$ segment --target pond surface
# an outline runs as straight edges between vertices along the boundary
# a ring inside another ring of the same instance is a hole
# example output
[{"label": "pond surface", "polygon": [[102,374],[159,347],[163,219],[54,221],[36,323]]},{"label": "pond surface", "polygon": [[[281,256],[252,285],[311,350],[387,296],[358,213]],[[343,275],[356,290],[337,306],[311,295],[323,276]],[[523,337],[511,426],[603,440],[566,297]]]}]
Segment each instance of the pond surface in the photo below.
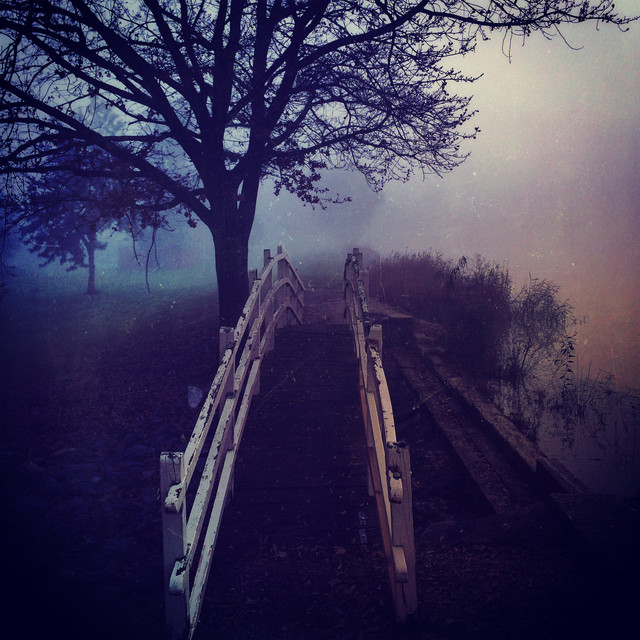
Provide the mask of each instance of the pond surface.
[{"label": "pond surface", "polygon": [[508,384],[494,386],[494,400],[505,414],[534,439],[546,455],[557,458],[561,462],[593,492],[631,497],[640,496],[640,398],[637,393],[615,389],[608,380],[581,381],[580,388],[563,393],[558,386],[553,384],[515,388]]}]

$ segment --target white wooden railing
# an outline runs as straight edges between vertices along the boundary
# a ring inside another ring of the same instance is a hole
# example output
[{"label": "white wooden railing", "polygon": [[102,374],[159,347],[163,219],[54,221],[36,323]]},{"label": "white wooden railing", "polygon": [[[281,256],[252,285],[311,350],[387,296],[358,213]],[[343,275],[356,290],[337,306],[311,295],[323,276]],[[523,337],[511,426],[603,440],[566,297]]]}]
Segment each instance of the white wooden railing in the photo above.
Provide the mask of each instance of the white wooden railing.
[{"label": "white wooden railing", "polygon": [[352,330],[359,363],[360,393],[368,448],[369,470],[369,494],[375,496],[382,538],[388,569],[396,616],[402,622],[417,609],[417,601],[410,459],[408,445],[397,441],[391,401],[381,358],[382,342],[382,327],[378,325],[371,326],[367,303],[368,287],[368,274],[362,267],[362,255],[357,248],[347,256],[344,275],[346,315]]},{"label": "white wooden railing", "polygon": [[263,358],[273,347],[275,329],[290,323],[302,321],[304,286],[288,258],[279,247],[275,257],[265,250],[264,267],[259,277],[253,271],[251,291],[236,328],[220,328],[220,364],[184,452],[162,452],[160,463],[166,619],[169,639],[192,638],[197,623],[225,505],[233,491],[233,474],[239,446],[252,398],[259,390],[260,366]]}]

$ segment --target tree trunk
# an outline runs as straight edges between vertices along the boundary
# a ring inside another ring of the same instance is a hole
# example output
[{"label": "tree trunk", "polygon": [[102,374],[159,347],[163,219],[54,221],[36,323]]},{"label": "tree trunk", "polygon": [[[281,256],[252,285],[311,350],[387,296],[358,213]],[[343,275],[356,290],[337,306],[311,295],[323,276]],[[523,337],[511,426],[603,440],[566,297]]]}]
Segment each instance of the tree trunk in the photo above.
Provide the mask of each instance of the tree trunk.
[{"label": "tree trunk", "polygon": [[249,294],[248,267],[249,239],[254,219],[261,172],[261,164],[257,162],[244,174],[241,186],[218,179],[212,180],[211,196],[208,201],[217,203],[215,214],[210,220],[203,220],[213,235],[218,289],[219,311],[219,326],[235,327]]},{"label": "tree trunk", "polygon": [[96,237],[90,239],[86,244],[88,259],[88,277],[87,294],[97,294],[98,292],[95,286],[95,278],[96,272],[95,263],[96,241]]},{"label": "tree trunk", "polygon": [[249,293],[248,280],[248,234],[236,234],[232,233],[224,234],[213,233],[218,290],[219,308],[219,326],[234,327],[241,314]]}]

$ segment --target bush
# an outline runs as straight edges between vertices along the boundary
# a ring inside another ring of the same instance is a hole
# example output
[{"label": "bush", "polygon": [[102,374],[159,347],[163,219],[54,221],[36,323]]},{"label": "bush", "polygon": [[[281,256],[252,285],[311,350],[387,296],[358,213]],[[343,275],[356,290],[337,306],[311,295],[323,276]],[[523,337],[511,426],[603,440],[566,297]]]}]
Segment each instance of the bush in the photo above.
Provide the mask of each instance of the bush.
[{"label": "bush", "polygon": [[456,262],[444,259],[440,253],[423,253],[408,255],[396,254],[379,262],[370,269],[370,293],[416,317],[441,324],[445,330],[447,351],[470,373],[477,376],[495,376],[501,369],[501,357],[509,328],[511,287],[509,275],[501,267],[488,263],[477,255],[471,267],[465,257]]},{"label": "bush", "polygon": [[574,349],[574,336],[566,334],[571,318],[572,307],[566,302],[559,302],[557,295],[560,287],[550,282],[531,278],[528,282],[510,302],[511,314],[508,338],[505,342],[502,358],[502,368],[501,377],[516,385],[528,379],[534,378],[544,366],[552,362],[558,367],[563,369],[562,374],[570,373]]},{"label": "bush", "polygon": [[575,337],[566,333],[572,319],[570,304],[558,300],[559,287],[548,281],[531,278],[514,297],[509,272],[477,255],[471,265],[463,256],[457,263],[443,258],[440,253],[423,252],[414,254],[395,254],[379,261],[370,268],[370,293],[412,315],[442,325],[445,331],[447,352],[470,374],[479,377],[505,379],[516,386],[538,375],[552,364],[564,375],[570,374]]}]

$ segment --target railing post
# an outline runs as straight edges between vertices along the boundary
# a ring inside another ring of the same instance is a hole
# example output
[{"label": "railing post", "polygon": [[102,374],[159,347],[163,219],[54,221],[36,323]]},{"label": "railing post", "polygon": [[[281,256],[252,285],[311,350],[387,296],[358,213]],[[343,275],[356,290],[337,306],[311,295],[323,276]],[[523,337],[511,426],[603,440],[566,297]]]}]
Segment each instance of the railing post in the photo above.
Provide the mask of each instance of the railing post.
[{"label": "railing post", "polygon": [[258,275],[257,269],[253,269],[248,271],[248,279],[249,289],[250,291],[253,286],[253,285],[257,279]]},{"label": "railing post", "polygon": [[389,493],[390,497],[393,555],[395,579],[394,595],[396,614],[399,621],[404,622],[409,614],[414,613],[417,609],[417,595],[415,565],[415,549],[412,504],[412,493],[409,449],[406,443],[389,443],[387,450],[387,467],[389,471]]},{"label": "railing post", "polygon": [[376,324],[371,327],[368,338],[368,342],[376,349],[381,359],[382,359],[382,341],[383,343],[382,325]]},{"label": "railing post", "polygon": [[[277,280],[279,281],[287,278],[289,269],[288,264],[286,260],[279,260],[277,266]],[[277,306],[280,307],[286,304],[290,301],[290,292],[288,287],[284,287],[279,290],[277,302]],[[278,323],[278,328],[281,328],[287,324],[288,324],[287,315],[282,313],[281,319]],[[279,245],[277,251],[279,255],[282,253],[282,247]]]},{"label": "railing post", "polygon": [[227,348],[233,339],[233,335],[234,331],[233,327],[223,327],[225,326],[219,328],[219,361],[221,361],[225,353]]},{"label": "railing post", "polygon": [[163,452],[160,459],[160,492],[162,512],[165,605],[167,629],[170,640],[181,640],[186,637],[190,624],[188,608],[189,598],[189,575],[184,582],[186,586],[184,593],[175,594],[170,592],[170,580],[176,561],[185,557],[187,551],[185,538],[186,522],[186,512],[184,503],[177,513],[166,511],[165,502],[171,486],[182,483],[184,476],[184,458],[182,452]]}]

